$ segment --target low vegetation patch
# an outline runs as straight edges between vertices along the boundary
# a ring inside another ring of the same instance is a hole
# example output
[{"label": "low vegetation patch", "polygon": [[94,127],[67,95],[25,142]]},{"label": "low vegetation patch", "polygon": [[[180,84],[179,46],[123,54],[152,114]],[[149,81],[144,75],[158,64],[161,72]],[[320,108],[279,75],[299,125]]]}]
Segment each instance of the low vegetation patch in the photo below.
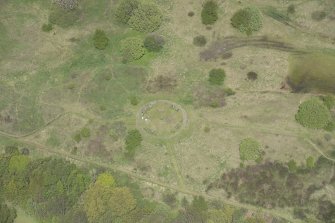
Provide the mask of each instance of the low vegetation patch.
[{"label": "low vegetation patch", "polygon": [[50,23],[46,24],[43,24],[42,27],[42,31],[45,32],[50,32],[53,28],[52,24]]},{"label": "low vegetation patch", "polygon": [[242,161],[247,160],[251,160],[255,161],[261,158],[262,155],[261,146],[257,141],[251,138],[247,138],[242,140],[239,146],[240,158]]},{"label": "low vegetation patch", "polygon": [[316,98],[313,98],[303,102],[299,107],[299,109],[295,117],[298,122],[305,127],[310,128],[317,129],[321,129],[325,127],[331,120],[331,114],[329,110],[320,100]]},{"label": "low vegetation patch", "polygon": [[81,14],[79,9],[68,10],[58,6],[59,5],[53,5],[50,12],[49,17],[49,23],[60,26],[60,27],[65,28],[69,27],[75,24],[79,19]]},{"label": "low vegetation patch", "polygon": [[218,19],[218,4],[214,1],[207,1],[203,6],[203,8],[201,14],[202,23],[205,25],[211,25],[215,23]]},{"label": "low vegetation patch", "polygon": [[125,139],[125,148],[127,152],[126,155],[132,158],[133,156],[134,158],[136,148],[140,146],[143,139],[141,134],[138,129],[137,131],[136,129],[134,130],[129,131]]},{"label": "low vegetation patch", "polygon": [[94,41],[94,45],[97,49],[102,50],[106,48],[108,46],[109,40],[107,36],[103,30],[97,29],[95,32],[93,39]]},{"label": "low vegetation patch", "polygon": [[250,36],[253,32],[259,31],[262,27],[262,16],[260,11],[255,7],[247,7],[245,8],[240,10],[235,13],[231,19],[231,22],[232,26],[239,30],[240,32],[245,33]]},{"label": "low vegetation patch", "polygon": [[315,11],[311,14],[311,18],[315,21],[321,21],[326,18],[326,14],[327,15],[325,11]]}]

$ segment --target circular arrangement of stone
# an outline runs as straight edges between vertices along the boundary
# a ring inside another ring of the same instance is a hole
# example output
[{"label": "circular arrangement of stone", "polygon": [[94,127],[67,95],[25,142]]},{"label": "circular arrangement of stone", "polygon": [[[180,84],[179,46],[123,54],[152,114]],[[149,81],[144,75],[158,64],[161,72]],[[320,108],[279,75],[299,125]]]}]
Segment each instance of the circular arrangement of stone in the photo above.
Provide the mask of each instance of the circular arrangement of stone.
[{"label": "circular arrangement of stone", "polygon": [[178,104],[167,100],[157,100],[149,103],[143,106],[140,110],[137,115],[137,125],[139,129],[148,134],[152,136],[163,138],[168,138],[174,136],[187,125],[188,120],[186,111]]}]

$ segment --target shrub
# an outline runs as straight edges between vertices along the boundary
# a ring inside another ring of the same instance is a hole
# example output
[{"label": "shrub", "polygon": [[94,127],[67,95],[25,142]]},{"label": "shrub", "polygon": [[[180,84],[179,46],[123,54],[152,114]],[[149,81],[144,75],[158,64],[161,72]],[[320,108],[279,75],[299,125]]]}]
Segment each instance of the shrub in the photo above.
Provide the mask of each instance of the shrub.
[{"label": "shrub", "polygon": [[298,168],[296,163],[295,160],[290,160],[287,164],[289,171],[289,172],[294,173],[296,172]]},{"label": "shrub", "polygon": [[235,95],[235,91],[233,89],[229,88],[225,88],[224,91],[226,96],[230,96]]},{"label": "shrub", "polygon": [[53,28],[52,24],[50,23],[46,24],[43,24],[42,27],[42,31],[46,32],[50,32]]},{"label": "shrub", "polygon": [[54,0],[54,1],[56,4],[64,9],[68,10],[72,10],[77,8],[78,6],[78,0]]},{"label": "shrub", "polygon": [[126,147],[124,148],[127,150],[127,154],[129,157],[133,157],[135,154],[135,149],[139,146],[140,146],[143,139],[141,133],[137,130],[136,129],[134,130],[129,131],[126,137],[125,142]]},{"label": "shrub", "polygon": [[222,85],[224,81],[225,77],[225,71],[222,69],[212,69],[209,73],[209,78],[208,80],[210,84],[215,85]]},{"label": "shrub", "polygon": [[317,98],[312,98],[302,103],[299,107],[299,109],[295,117],[298,122],[305,127],[310,128],[317,129],[321,129],[325,127],[330,121],[331,120],[331,116],[330,112],[326,106]]},{"label": "shrub", "polygon": [[320,96],[320,98],[323,102],[325,106],[329,109],[333,109],[335,106],[335,97],[331,95],[328,95],[324,96]]},{"label": "shrub", "polygon": [[207,1],[204,5],[201,14],[202,23],[205,25],[209,25],[213,24],[217,21],[218,17],[218,6],[216,2],[214,1]]},{"label": "shrub", "polygon": [[247,7],[236,12],[231,19],[231,23],[233,27],[237,28],[240,32],[245,33],[250,36],[253,32],[261,30],[262,25],[262,18],[261,13],[257,8],[253,7]]},{"label": "shrub", "polygon": [[162,15],[160,11],[156,5],[152,4],[140,4],[137,9],[134,10],[133,14],[130,18],[128,22],[131,28],[140,32],[152,32],[158,29],[160,26],[162,22]]},{"label": "shrub", "polygon": [[258,78],[258,74],[256,72],[250,71],[252,72],[248,72],[247,75],[248,80],[254,81],[255,80]]},{"label": "shrub", "polygon": [[335,121],[333,118],[324,128],[324,130],[331,132],[335,130]]},{"label": "shrub", "polygon": [[188,16],[191,17],[192,17],[196,14],[192,11],[190,11],[189,13],[188,11]]},{"label": "shrub", "polygon": [[67,10],[60,7],[56,5],[51,8],[51,11],[49,15],[49,23],[65,28],[73,25],[79,20],[80,16],[80,11],[77,9],[71,10]]},{"label": "shrub", "polygon": [[80,134],[82,137],[86,138],[90,137],[91,133],[90,135],[90,129],[89,129],[85,127],[86,128],[81,129]]},{"label": "shrub", "polygon": [[295,6],[292,4],[288,6],[287,11],[288,14],[294,14],[296,11]]},{"label": "shrub", "polygon": [[131,105],[135,106],[138,105],[139,101],[137,97],[136,96],[132,96],[131,98],[130,96],[130,101]]},{"label": "shrub", "polygon": [[164,38],[162,36],[154,34],[151,34],[146,37],[144,41],[144,45],[147,50],[153,52],[158,52],[163,49],[163,47],[165,43]]},{"label": "shrub", "polygon": [[121,41],[121,49],[123,56],[124,61],[126,62],[140,59],[145,53],[145,49],[143,44],[143,40],[139,38],[135,37],[130,37]]},{"label": "shrub", "polygon": [[306,160],[306,165],[308,169],[311,169],[315,167],[315,159],[311,156],[309,156]]},{"label": "shrub", "polygon": [[311,18],[316,21],[320,21],[326,18],[326,12],[324,11],[315,11],[311,14]]},{"label": "shrub", "polygon": [[139,2],[136,0],[122,0],[117,7],[115,13],[115,17],[118,22],[125,24],[127,24],[135,9],[137,9],[139,5]]},{"label": "shrub", "polygon": [[241,160],[254,160],[254,161],[260,158],[262,154],[260,147],[260,144],[255,140],[251,138],[247,138],[242,140],[239,147],[240,157]]},{"label": "shrub", "polygon": [[206,45],[207,41],[205,36],[201,35],[194,37],[193,42],[194,45],[197,46],[201,47]]},{"label": "shrub", "polygon": [[95,48],[100,49],[98,50],[102,50],[104,49],[108,46],[109,40],[104,31],[102,30],[97,29],[95,32],[93,39]]}]

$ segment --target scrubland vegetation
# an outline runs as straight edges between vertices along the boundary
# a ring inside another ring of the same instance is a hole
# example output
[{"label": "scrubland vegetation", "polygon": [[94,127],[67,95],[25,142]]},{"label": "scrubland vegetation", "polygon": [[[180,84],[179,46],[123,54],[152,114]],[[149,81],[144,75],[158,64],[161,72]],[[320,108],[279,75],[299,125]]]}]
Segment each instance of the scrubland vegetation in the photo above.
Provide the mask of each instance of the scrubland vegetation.
[{"label": "scrubland vegetation", "polygon": [[203,1],[179,0],[98,0],[23,0],[19,1],[0,1],[0,223],[259,223],[334,223],[335,201],[335,55],[335,5],[333,0],[289,1],[229,1],[207,0]]}]

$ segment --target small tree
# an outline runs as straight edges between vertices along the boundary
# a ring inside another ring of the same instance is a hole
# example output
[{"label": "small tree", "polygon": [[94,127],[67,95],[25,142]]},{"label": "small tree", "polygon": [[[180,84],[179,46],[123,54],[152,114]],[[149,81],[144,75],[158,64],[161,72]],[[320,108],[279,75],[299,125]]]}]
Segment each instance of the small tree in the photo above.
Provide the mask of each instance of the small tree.
[{"label": "small tree", "polygon": [[108,46],[109,40],[107,36],[103,30],[97,29],[95,32],[93,39],[94,41],[94,45],[97,49],[102,50],[106,48]]},{"label": "small tree", "polygon": [[140,32],[146,32],[146,33],[155,31],[156,30],[160,27],[163,18],[161,13],[157,6],[153,4],[149,4],[147,3],[145,4],[140,4],[138,8],[134,10],[133,14],[130,18],[128,22],[131,28]]},{"label": "small tree", "polygon": [[218,17],[218,6],[216,2],[211,0],[209,1],[207,1],[204,5],[201,13],[202,23],[205,25],[209,25],[213,24],[217,21]]},{"label": "small tree", "polygon": [[210,84],[215,85],[222,85],[224,81],[225,77],[225,72],[224,70],[219,68],[220,69],[212,69],[209,73],[209,78],[208,80]]}]

